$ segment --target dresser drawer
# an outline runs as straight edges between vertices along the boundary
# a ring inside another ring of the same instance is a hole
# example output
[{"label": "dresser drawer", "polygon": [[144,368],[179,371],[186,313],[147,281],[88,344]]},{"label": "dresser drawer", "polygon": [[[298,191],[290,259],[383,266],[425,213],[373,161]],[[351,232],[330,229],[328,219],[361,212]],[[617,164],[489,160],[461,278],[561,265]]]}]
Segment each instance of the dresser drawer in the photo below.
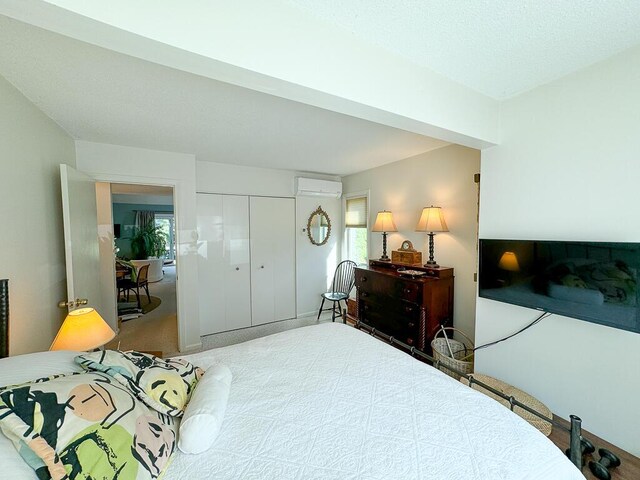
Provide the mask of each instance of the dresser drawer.
[{"label": "dresser drawer", "polygon": [[386,275],[381,275],[377,273],[364,270],[356,270],[356,286],[359,292],[366,293],[369,297],[376,296],[384,296],[416,303],[421,303],[422,299],[422,283],[408,279]]},{"label": "dresser drawer", "polygon": [[417,305],[407,304],[404,302],[398,303],[384,304],[374,301],[368,301],[364,299],[359,299],[359,319],[371,326],[389,335],[392,335],[401,340],[408,337],[416,339],[419,332],[420,318],[420,309]]},{"label": "dresser drawer", "polygon": [[398,297],[404,300],[411,302],[420,303],[421,301],[421,295],[422,289],[420,284],[408,281],[398,281],[397,289],[400,291]]}]

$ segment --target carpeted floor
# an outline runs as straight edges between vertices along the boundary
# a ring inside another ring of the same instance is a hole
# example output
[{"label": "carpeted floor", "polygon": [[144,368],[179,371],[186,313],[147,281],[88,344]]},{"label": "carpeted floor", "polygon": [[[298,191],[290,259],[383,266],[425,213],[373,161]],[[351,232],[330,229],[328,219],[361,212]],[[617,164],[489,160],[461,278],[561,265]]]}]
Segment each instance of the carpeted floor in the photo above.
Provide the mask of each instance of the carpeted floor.
[{"label": "carpeted floor", "polygon": [[[161,299],[161,303],[149,313],[139,318],[123,322],[119,333],[113,341],[107,344],[106,348],[117,348],[124,350],[161,351],[165,358],[178,355],[175,270],[175,266],[164,266],[165,274],[163,280],[149,285],[150,293],[154,302],[154,297]],[[316,315],[288,320],[227,332],[202,337],[202,350],[210,349],[235,344],[276,333],[313,324],[331,321],[331,312],[324,312],[318,322]],[[142,295],[142,307],[144,310],[147,300],[146,295]]]},{"label": "carpeted floor", "polygon": [[[162,281],[148,284],[153,304],[155,296],[161,300],[160,304],[150,312],[136,319],[130,320],[122,323],[118,334],[113,341],[107,344],[106,348],[116,348],[124,350],[161,351],[165,357],[178,353],[177,315],[176,298],[176,285],[175,266],[164,266],[165,275]],[[143,311],[148,301],[144,293],[141,299]]]},{"label": "carpeted floor", "polygon": [[[319,320],[316,320],[316,315],[271,323],[263,325],[210,335],[202,337],[202,350],[206,350],[240,343],[257,338],[292,329],[331,321],[331,313],[327,312],[322,314]],[[343,320],[339,319],[337,321],[341,322]]]}]

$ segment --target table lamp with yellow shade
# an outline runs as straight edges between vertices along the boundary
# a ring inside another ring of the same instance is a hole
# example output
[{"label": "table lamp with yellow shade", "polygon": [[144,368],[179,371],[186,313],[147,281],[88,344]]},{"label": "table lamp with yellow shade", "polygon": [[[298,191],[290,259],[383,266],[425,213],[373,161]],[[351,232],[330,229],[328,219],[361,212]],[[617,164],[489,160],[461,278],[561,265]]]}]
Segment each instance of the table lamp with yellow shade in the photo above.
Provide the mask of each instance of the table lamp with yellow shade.
[{"label": "table lamp with yellow shade", "polygon": [[512,272],[519,272],[520,268],[517,256],[514,252],[509,251],[505,251],[502,255],[497,266],[501,269]]},{"label": "table lamp with yellow shade", "polygon": [[429,259],[424,266],[427,267],[438,268],[439,266],[434,259],[434,238],[435,232],[448,232],[449,230],[443,215],[441,207],[431,205],[430,207],[424,207],[415,230],[419,232],[428,232],[429,242]]},{"label": "table lamp with yellow shade", "polygon": [[514,273],[520,272],[520,267],[517,255],[511,251],[505,251],[500,258],[498,264],[498,268],[505,271],[506,278],[499,281],[505,285],[503,286],[508,286],[513,284],[514,279],[513,277]]},{"label": "table lamp with yellow shade", "polygon": [[60,350],[87,351],[99,348],[114,338],[116,334],[95,309],[91,308],[81,308],[69,312],[49,350]]},{"label": "table lamp with yellow shade", "polygon": [[388,262],[392,260],[387,256],[387,232],[397,232],[397,228],[394,222],[392,212],[384,210],[379,212],[378,213],[375,222],[372,228],[372,232],[382,232],[383,240],[383,251],[382,255],[379,260]]}]

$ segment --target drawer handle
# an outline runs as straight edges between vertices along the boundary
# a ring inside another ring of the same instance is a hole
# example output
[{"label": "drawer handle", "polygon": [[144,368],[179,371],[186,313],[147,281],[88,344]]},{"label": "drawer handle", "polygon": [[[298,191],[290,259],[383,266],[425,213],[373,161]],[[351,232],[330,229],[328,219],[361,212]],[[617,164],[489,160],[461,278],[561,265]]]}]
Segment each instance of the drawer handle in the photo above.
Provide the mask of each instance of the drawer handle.
[{"label": "drawer handle", "polygon": [[236,267],[235,270],[238,271],[240,270],[239,267]]},{"label": "drawer handle", "polygon": [[411,312],[413,309],[414,308],[410,306],[406,306],[405,309],[406,312]]},{"label": "drawer handle", "polygon": [[406,288],[405,291],[405,293],[411,293],[412,291],[412,289],[408,288]]},{"label": "drawer handle", "polygon": [[369,310],[370,307],[368,305],[364,305],[364,310]]},{"label": "drawer handle", "polygon": [[408,322],[408,327],[411,328],[415,327],[415,323],[411,322],[409,324]]},{"label": "drawer handle", "polygon": [[406,343],[409,345],[413,345],[414,341],[412,338],[408,338]]},{"label": "drawer handle", "polygon": [[362,282],[366,282],[367,281],[367,277],[365,276],[364,275],[361,279]]},{"label": "drawer handle", "polygon": [[364,299],[365,298],[369,296],[368,292],[363,292],[362,291],[361,295]]}]

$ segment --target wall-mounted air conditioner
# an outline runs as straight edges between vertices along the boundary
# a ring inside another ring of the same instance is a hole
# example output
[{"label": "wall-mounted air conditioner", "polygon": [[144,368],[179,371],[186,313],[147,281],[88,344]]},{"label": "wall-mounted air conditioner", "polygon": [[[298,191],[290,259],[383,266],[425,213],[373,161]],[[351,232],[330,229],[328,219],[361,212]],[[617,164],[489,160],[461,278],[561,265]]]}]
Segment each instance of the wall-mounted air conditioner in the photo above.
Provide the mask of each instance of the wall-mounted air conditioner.
[{"label": "wall-mounted air conditioner", "polygon": [[340,198],[342,193],[342,183],[338,181],[321,180],[301,177],[296,177],[296,196],[314,196],[325,197]]}]

